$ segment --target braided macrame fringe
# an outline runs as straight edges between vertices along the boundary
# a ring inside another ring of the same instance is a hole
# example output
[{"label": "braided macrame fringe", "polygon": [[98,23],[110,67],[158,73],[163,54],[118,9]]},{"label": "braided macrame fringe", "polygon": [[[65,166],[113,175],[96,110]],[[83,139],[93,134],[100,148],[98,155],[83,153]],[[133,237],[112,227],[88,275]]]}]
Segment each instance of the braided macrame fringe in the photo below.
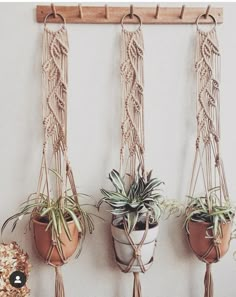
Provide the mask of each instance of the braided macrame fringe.
[{"label": "braided macrame fringe", "polygon": [[205,292],[204,297],[213,297],[213,281],[211,271],[211,264],[206,264],[206,271],[204,281],[205,288]]},{"label": "braided macrame fringe", "polygon": [[133,290],[133,297],[142,297],[141,286],[139,275],[138,271],[133,273],[134,277]]},{"label": "braided macrame fringe", "polygon": [[60,267],[55,267],[55,297],[65,297],[64,285]]}]

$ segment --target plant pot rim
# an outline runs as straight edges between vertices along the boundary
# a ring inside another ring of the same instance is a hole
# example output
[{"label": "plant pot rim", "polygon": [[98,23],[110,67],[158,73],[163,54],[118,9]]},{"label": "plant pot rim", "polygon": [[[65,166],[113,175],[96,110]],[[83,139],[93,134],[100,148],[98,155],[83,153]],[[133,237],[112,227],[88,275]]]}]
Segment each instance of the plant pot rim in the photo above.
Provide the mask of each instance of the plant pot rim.
[{"label": "plant pot rim", "polygon": [[[192,222],[193,223],[201,224],[206,225],[213,225],[213,223],[211,222],[201,221],[197,221],[190,219],[188,223]],[[227,220],[226,223],[224,222],[220,222],[220,224],[228,224],[232,223],[232,221],[231,220]]]},{"label": "plant pot rim", "polygon": [[[46,222],[41,222],[37,219],[42,217],[38,216],[33,218],[32,219],[33,223],[34,223],[45,226],[46,224],[47,226],[49,222],[45,223]],[[72,218],[70,221],[66,221],[68,225],[69,224],[74,223],[74,221]]]},{"label": "plant pot rim", "polygon": [[[112,221],[111,223],[112,227],[116,228],[120,230],[123,230],[124,232],[124,228],[121,228],[115,225],[114,222],[120,218],[117,218],[113,220]],[[151,227],[148,227],[148,230],[150,230],[159,226],[159,224],[157,221],[156,224]],[[147,229],[141,229],[139,230],[132,230],[132,232],[143,232]]]}]

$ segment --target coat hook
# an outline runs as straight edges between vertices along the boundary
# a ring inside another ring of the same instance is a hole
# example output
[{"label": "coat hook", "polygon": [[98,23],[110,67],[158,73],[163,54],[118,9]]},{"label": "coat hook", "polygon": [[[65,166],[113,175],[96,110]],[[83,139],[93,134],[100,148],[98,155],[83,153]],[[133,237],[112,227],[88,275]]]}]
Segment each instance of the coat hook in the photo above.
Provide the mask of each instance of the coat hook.
[{"label": "coat hook", "polygon": [[56,18],[57,15],[55,6],[52,2],[51,4],[51,7],[54,19],[55,18]]},{"label": "coat hook", "polygon": [[184,15],[185,7],[185,5],[182,5],[180,17],[180,19],[183,19]]},{"label": "coat hook", "polygon": [[83,16],[82,5],[80,4],[78,5],[79,11],[79,16],[82,20]]},{"label": "coat hook", "polygon": [[133,16],[134,12],[133,14],[134,9],[133,5],[130,5],[130,17],[132,20]]},{"label": "coat hook", "polygon": [[105,18],[108,19],[109,19],[109,9],[107,3],[105,6]]},{"label": "coat hook", "polygon": [[208,5],[205,15],[205,18],[206,20],[209,15],[211,7],[211,5]]},{"label": "coat hook", "polygon": [[156,7],[156,11],[155,18],[158,19],[160,10],[160,5],[157,5]]}]

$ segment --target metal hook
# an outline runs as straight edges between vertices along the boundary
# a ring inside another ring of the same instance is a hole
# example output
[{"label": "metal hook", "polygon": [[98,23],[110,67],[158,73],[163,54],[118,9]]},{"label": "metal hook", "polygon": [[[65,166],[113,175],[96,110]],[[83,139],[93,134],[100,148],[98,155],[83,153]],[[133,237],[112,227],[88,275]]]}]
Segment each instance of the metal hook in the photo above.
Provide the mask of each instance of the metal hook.
[{"label": "metal hook", "polygon": [[208,5],[205,15],[205,18],[206,20],[209,15],[211,7],[211,5]]},{"label": "metal hook", "polygon": [[79,11],[79,16],[82,20],[83,16],[82,5],[80,4],[78,5]]},{"label": "metal hook", "polygon": [[109,9],[107,3],[105,6],[105,18],[108,19],[109,19]]},{"label": "metal hook", "polygon": [[55,6],[52,2],[51,4],[51,7],[54,19],[55,18],[56,18],[57,15]]},{"label": "metal hook", "polygon": [[134,11],[133,13],[134,9],[133,5],[130,5],[130,17],[132,20],[134,13]]},{"label": "metal hook", "polygon": [[158,4],[156,7],[156,11],[155,18],[158,19],[160,10],[160,6]]},{"label": "metal hook", "polygon": [[180,17],[180,19],[183,19],[184,15],[185,7],[185,5],[182,5]]}]

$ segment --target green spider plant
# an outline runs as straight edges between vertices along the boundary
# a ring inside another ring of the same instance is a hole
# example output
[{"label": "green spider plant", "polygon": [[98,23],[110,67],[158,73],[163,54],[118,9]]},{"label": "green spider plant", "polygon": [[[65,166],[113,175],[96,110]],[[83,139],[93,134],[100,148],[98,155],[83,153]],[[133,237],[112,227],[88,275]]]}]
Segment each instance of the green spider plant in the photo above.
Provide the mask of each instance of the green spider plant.
[{"label": "green spider plant", "polygon": [[140,175],[139,170],[129,188],[126,191],[124,180],[117,171],[113,169],[109,175],[109,178],[115,189],[114,191],[108,191],[104,189],[101,189],[101,193],[103,194],[103,198],[98,202],[98,208],[104,202],[113,208],[109,211],[115,216],[122,217],[126,220],[128,227],[128,233],[132,232],[140,221],[142,216],[149,214],[149,223],[157,225],[163,211],[168,209],[169,215],[175,213],[180,212],[180,208],[178,203],[174,201],[168,201],[163,198],[160,187],[163,183],[156,178],[151,178],[152,172],[151,170],[149,173],[146,180]]},{"label": "green spider plant", "polygon": [[7,219],[3,224],[1,230],[2,237],[4,230],[8,224],[8,223],[13,222],[11,231],[13,232],[16,228],[17,224],[22,218],[26,216],[30,216],[30,221],[35,220],[42,222],[47,223],[46,231],[50,229],[55,236],[58,245],[60,246],[64,243],[60,241],[60,236],[63,230],[70,241],[72,240],[71,233],[68,226],[69,222],[73,221],[79,233],[83,233],[85,235],[87,228],[91,234],[94,229],[94,224],[91,215],[82,209],[79,203],[74,200],[74,195],[69,195],[67,189],[64,196],[57,199],[53,199],[42,193],[40,193],[38,197],[36,193],[31,194],[27,200],[21,204],[20,211]]},{"label": "green spider plant", "polygon": [[186,210],[186,219],[184,225],[189,234],[189,230],[188,225],[190,221],[201,222],[205,222],[210,223],[208,230],[212,230],[211,235],[207,230],[206,238],[215,238],[219,236],[222,237],[222,232],[221,223],[225,224],[229,222],[233,222],[234,217],[236,209],[229,201],[222,202],[220,198],[218,193],[220,189],[219,187],[215,187],[210,190],[209,191],[208,195],[196,197],[188,196],[188,204]]}]

